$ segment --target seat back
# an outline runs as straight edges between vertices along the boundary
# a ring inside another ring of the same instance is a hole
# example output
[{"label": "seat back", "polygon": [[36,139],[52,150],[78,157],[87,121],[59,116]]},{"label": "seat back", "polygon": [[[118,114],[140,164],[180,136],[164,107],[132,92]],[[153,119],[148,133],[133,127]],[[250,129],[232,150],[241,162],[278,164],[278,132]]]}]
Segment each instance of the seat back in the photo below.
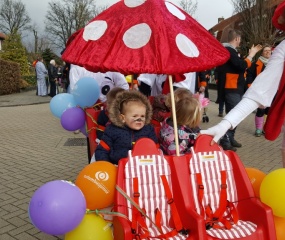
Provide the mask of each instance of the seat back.
[{"label": "seat back", "polygon": [[[193,197],[196,210],[206,221],[207,224],[209,220],[214,220],[215,224],[211,225],[206,224],[208,234],[212,237],[219,239],[231,239],[249,237],[256,231],[257,227],[255,223],[248,221],[244,221],[238,218],[237,206],[239,201],[234,172],[231,161],[229,157],[218,144],[210,145],[212,138],[203,134],[197,140],[194,147],[192,147],[191,152],[192,155],[189,161],[190,177],[190,181],[193,191]],[[221,218],[215,222],[217,217]]]},{"label": "seat back", "polygon": [[[162,225],[169,226],[170,216],[171,218],[171,213],[169,204],[167,204],[167,200],[164,188],[161,179],[160,175],[165,175],[169,184],[171,184],[169,164],[167,162],[164,158],[162,154],[145,155],[133,156],[131,152],[129,152],[129,160],[125,167],[125,182],[126,192],[130,197],[134,197],[134,178],[138,178],[138,191],[140,196],[138,204],[141,208],[145,210],[147,216],[154,222],[155,220],[155,209],[160,209],[162,216]],[[132,204],[128,201],[128,216],[130,219],[132,218],[133,208]],[[149,219],[145,219],[148,227],[153,227]]]},{"label": "seat back", "polygon": [[191,181],[193,190],[195,194],[193,195],[196,208],[198,213],[201,214],[201,209],[200,202],[198,198],[199,194],[199,187],[197,183],[197,174],[200,174],[203,186],[203,197],[202,204],[204,208],[210,204],[213,212],[215,212],[219,206],[220,202],[220,196],[222,181],[221,173],[225,170],[226,177],[226,181],[225,183],[227,187],[226,190],[227,200],[231,202],[237,202],[237,194],[235,181],[233,173],[232,165],[228,157],[221,148],[217,148],[215,145],[210,151],[201,151],[201,145],[199,143],[194,146],[191,149],[192,156],[189,162],[190,174],[190,181]]},{"label": "seat back", "polygon": [[[129,228],[136,219],[134,219],[134,212],[138,211],[132,202],[137,202],[140,209],[142,209],[147,217],[143,217],[150,234],[150,236],[158,236],[172,231],[175,227],[172,217],[172,208],[169,203],[165,187],[162,178],[165,178],[171,191],[172,187],[171,174],[169,163],[164,157],[161,150],[157,148],[156,144],[151,139],[144,138],[137,140],[132,151],[129,151],[128,158],[120,160],[118,167],[117,184],[127,195],[132,201],[128,200],[120,195],[117,191],[115,199],[116,210],[121,213],[125,214],[130,221]],[[160,224],[161,231],[157,229],[157,209],[161,214]],[[186,239],[185,235],[179,234],[168,239]],[[114,226],[116,235],[120,228],[117,221]],[[115,238],[119,240],[123,238]]]}]

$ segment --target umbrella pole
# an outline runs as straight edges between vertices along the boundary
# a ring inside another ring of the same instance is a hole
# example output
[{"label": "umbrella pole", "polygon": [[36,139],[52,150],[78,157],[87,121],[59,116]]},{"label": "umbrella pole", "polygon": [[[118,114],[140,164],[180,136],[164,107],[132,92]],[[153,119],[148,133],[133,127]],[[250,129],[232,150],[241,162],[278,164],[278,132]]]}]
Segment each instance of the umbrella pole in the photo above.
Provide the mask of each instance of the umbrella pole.
[{"label": "umbrella pole", "polygon": [[173,119],[175,141],[176,151],[176,155],[179,156],[180,156],[179,146],[178,135],[177,121],[176,116],[176,111],[174,97],[173,84],[172,75],[169,75],[169,83],[170,89],[171,103],[171,107]]}]

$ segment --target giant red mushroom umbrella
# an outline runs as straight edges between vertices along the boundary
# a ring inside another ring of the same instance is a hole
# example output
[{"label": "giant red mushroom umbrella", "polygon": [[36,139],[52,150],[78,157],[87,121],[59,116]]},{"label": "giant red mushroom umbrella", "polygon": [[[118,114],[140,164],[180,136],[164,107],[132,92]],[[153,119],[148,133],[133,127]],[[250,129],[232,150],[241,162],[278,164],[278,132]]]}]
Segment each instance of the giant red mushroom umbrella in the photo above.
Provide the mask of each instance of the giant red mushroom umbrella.
[{"label": "giant red mushroom umbrella", "polygon": [[[70,39],[62,56],[64,61],[81,66],[90,71],[97,72],[115,71],[125,74],[154,73],[159,74],[167,74],[171,76],[177,74],[183,74],[189,72],[196,72],[206,70],[222,64],[228,60],[229,54],[227,50],[206,30],[195,20],[185,12],[170,2],[162,0],[121,0],[104,11],[89,22],[86,26],[75,33]],[[178,146],[178,137],[176,131],[175,135],[177,156],[179,155]],[[174,129],[177,129],[175,111],[173,111],[174,125]],[[170,79],[170,86],[171,94],[173,95],[172,81]],[[174,109],[174,101],[172,101],[172,109]]]}]

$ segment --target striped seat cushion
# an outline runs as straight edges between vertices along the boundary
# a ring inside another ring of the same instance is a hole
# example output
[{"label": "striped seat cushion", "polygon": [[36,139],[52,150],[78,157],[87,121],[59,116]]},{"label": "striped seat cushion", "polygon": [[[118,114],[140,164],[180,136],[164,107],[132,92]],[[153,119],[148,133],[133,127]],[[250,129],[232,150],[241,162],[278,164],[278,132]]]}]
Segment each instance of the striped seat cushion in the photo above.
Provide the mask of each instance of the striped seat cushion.
[{"label": "striped seat cushion", "polygon": [[[193,194],[196,210],[200,215],[201,213],[198,197],[198,190],[196,176],[197,173],[201,173],[203,185],[204,185],[204,194],[202,204],[203,206],[210,205],[214,213],[219,206],[219,204],[221,185],[221,171],[225,170],[227,178],[226,180],[227,186],[227,200],[237,205],[237,200],[238,200],[234,176],[233,175],[232,165],[227,155],[223,151],[205,152],[201,152],[195,153],[193,146],[191,150],[192,154],[192,158],[190,160],[190,179],[193,188],[194,194]],[[225,228],[217,229],[211,228],[206,232],[213,237],[221,239],[234,239],[248,236],[255,232],[257,226],[250,222],[239,220],[238,223],[233,225],[231,229],[223,229]]]},{"label": "striped seat cushion", "polygon": [[[125,169],[125,183],[126,191],[127,195],[133,198],[133,178],[137,177],[139,184],[139,191],[140,195],[139,200],[139,206],[146,211],[146,215],[155,223],[155,209],[158,208],[162,215],[162,221],[161,226],[164,233],[170,232],[173,228],[169,226],[171,215],[171,209],[168,203],[163,184],[160,177],[161,175],[165,175],[171,189],[170,168],[168,162],[164,158],[162,154],[160,155],[132,156],[130,150],[129,155],[129,160],[126,164]],[[157,229],[152,223],[149,219],[145,219],[147,226],[151,236],[156,236],[161,235]],[[131,219],[132,217],[132,205],[128,200],[128,218]],[[187,239],[182,235],[178,234],[169,240],[183,239]]]}]

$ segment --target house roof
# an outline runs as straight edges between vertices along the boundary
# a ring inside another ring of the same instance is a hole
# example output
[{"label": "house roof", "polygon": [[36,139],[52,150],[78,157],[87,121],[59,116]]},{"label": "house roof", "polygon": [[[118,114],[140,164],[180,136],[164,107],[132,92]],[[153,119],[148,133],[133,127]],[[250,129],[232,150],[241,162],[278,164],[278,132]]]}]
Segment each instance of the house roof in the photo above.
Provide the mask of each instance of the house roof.
[{"label": "house roof", "polygon": [[228,18],[221,21],[217,24],[208,30],[211,32],[221,31],[223,30],[230,25],[234,23],[239,19],[241,14],[239,13],[237,14],[236,14]]},{"label": "house roof", "polygon": [[[226,28],[232,24],[233,24],[238,21],[241,17],[241,13],[238,13],[228,18],[223,20],[208,30],[213,33],[217,31],[222,31]],[[271,0],[269,3],[268,7],[273,8],[271,7],[275,7],[284,0]]]},{"label": "house roof", "polygon": [[7,37],[6,36],[5,34],[0,32],[0,39],[3,40]]}]

